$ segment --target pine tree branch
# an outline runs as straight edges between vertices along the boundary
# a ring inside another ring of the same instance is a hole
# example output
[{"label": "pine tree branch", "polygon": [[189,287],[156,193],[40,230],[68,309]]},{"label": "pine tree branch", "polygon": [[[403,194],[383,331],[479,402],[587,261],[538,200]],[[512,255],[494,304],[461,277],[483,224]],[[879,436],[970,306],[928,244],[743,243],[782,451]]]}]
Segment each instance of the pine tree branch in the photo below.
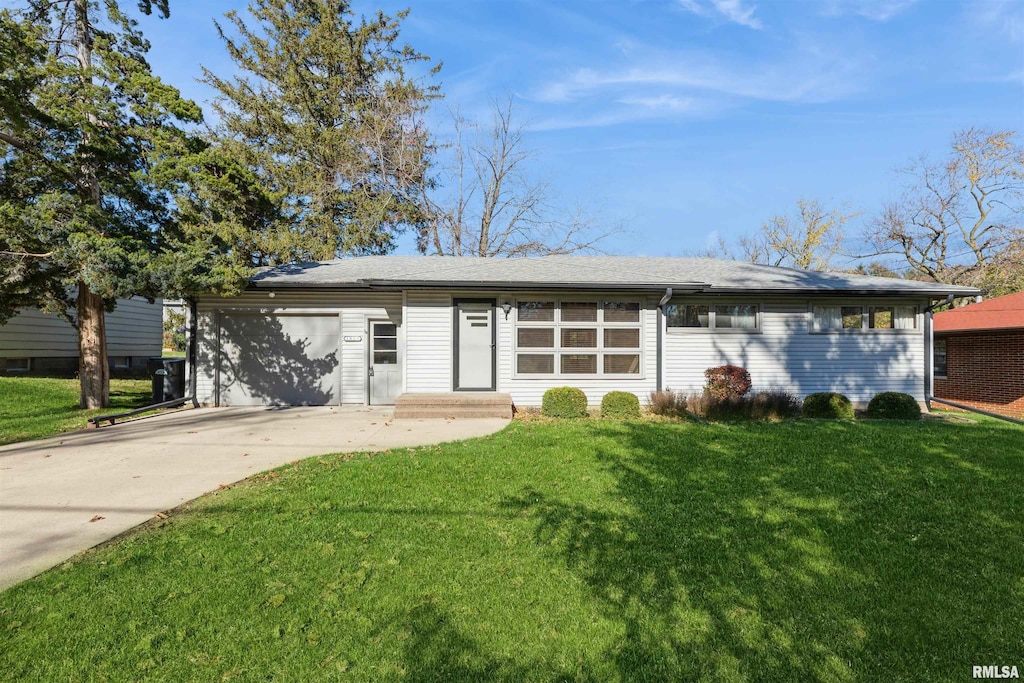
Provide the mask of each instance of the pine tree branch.
[{"label": "pine tree branch", "polygon": [[11,251],[6,251],[0,250],[0,255],[30,258],[47,258],[53,255],[53,251],[42,253],[19,252]]},{"label": "pine tree branch", "polygon": [[27,150],[27,144],[23,141],[17,138],[2,132],[0,132],[0,140],[20,150]]}]

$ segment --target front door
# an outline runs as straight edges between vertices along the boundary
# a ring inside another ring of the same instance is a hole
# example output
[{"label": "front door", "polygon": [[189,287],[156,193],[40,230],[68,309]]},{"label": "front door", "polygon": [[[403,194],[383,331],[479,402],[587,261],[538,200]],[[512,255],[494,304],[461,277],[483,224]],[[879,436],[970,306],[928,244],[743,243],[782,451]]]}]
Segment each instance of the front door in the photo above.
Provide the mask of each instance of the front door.
[{"label": "front door", "polygon": [[455,338],[455,362],[454,385],[455,390],[493,391],[495,387],[495,353],[494,300],[456,300]]},{"label": "front door", "polygon": [[397,325],[387,321],[370,321],[369,395],[369,404],[374,405],[392,405],[396,396],[401,392],[402,375],[398,347]]}]

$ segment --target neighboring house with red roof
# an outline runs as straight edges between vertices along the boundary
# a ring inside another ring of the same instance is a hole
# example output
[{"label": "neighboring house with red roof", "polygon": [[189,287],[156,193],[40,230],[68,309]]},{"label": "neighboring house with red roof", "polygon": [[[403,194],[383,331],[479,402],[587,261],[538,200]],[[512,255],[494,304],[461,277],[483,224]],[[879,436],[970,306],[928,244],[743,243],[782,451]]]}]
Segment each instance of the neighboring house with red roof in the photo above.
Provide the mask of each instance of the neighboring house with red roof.
[{"label": "neighboring house with red roof", "polygon": [[1017,418],[1024,418],[1024,291],[935,314],[933,322],[934,396]]}]

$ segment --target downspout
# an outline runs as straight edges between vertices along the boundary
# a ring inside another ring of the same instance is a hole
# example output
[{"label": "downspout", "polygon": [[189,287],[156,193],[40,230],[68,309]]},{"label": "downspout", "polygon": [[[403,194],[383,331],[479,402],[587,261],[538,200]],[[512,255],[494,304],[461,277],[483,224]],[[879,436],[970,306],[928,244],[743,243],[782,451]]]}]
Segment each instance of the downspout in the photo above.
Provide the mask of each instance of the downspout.
[{"label": "downspout", "polygon": [[663,391],[663,366],[664,362],[663,353],[663,336],[664,314],[664,306],[671,300],[673,288],[669,287],[659,302],[657,309],[657,333],[656,338],[657,342],[656,349],[657,358],[656,367],[656,391]]},{"label": "downspout", "polygon": [[188,372],[187,393],[186,400],[190,400],[194,408],[198,408],[197,393],[196,366],[198,327],[197,301],[192,297],[187,298],[189,307],[188,338],[186,353],[186,364]]},{"label": "downspout", "polygon": [[925,372],[925,400],[926,406],[930,411],[933,398],[934,386],[934,360],[933,356],[934,350],[933,313],[935,308],[944,305],[948,305],[952,303],[954,299],[954,295],[948,295],[946,299],[931,304],[924,308],[925,318],[925,352],[924,356],[926,365]]}]

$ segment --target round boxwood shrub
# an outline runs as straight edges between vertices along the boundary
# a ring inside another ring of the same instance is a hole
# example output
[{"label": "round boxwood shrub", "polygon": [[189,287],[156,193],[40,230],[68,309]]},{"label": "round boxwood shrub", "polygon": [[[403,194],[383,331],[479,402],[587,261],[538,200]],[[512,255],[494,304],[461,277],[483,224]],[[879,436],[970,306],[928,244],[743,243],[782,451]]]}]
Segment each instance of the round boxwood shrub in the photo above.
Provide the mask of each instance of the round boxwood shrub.
[{"label": "round boxwood shrub", "polygon": [[804,417],[813,418],[842,419],[854,419],[854,412],[851,402],[845,395],[834,392],[820,392],[810,394],[805,397],[802,410]]},{"label": "round boxwood shrub", "polygon": [[601,403],[601,416],[605,418],[626,419],[640,418],[640,406],[638,397],[633,393],[622,391],[611,391],[604,396]]},{"label": "round boxwood shrub", "polygon": [[582,390],[572,387],[551,388],[545,392],[542,399],[542,414],[549,417],[568,418],[587,417],[587,398]]},{"label": "round boxwood shrub", "polygon": [[868,404],[866,412],[867,417],[878,419],[891,419],[914,420],[921,419],[921,410],[917,401],[909,394],[897,392],[881,392],[873,397]]}]

